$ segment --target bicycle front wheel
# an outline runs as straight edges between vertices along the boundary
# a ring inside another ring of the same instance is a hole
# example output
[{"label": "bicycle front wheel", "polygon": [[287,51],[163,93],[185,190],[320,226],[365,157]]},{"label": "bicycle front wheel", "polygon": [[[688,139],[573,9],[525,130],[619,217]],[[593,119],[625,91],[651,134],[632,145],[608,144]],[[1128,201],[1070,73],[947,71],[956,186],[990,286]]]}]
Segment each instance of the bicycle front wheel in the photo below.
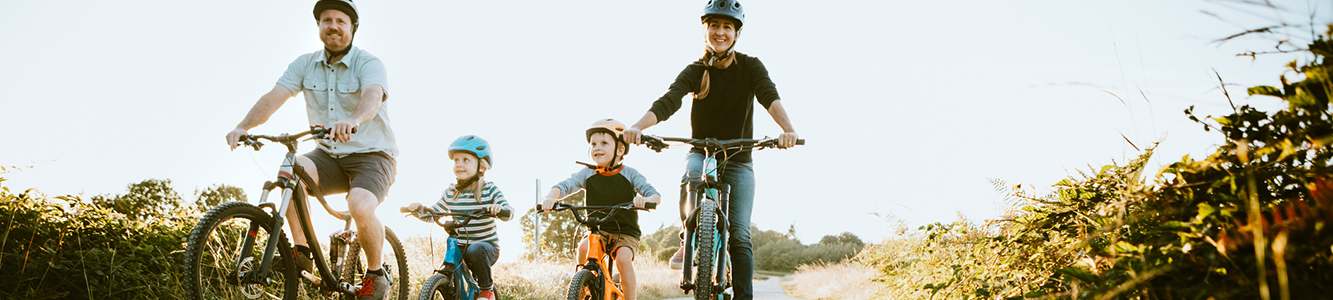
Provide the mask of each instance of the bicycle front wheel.
[{"label": "bicycle front wheel", "polygon": [[463,300],[458,296],[458,286],[460,285],[457,276],[450,276],[453,274],[445,274],[435,273],[426,280],[422,287],[418,300]]},{"label": "bicycle front wheel", "polygon": [[571,281],[567,297],[568,300],[600,300],[604,299],[603,294],[604,291],[601,286],[600,282],[595,274],[589,270],[584,269],[577,272]]},{"label": "bicycle front wheel", "polygon": [[[257,272],[260,266],[273,223],[271,217],[260,208],[244,202],[230,202],[218,206],[205,215],[193,229],[188,239],[184,262],[184,274],[187,298],[196,300],[213,299],[296,299],[299,281],[295,265],[291,260],[274,260],[272,264],[283,264],[285,272],[270,271],[265,279],[269,284],[242,283],[241,278],[250,272]],[[278,233],[279,237],[277,251],[291,252],[285,235]],[[247,235],[254,238],[249,248],[241,247]]]},{"label": "bicycle front wheel", "polygon": [[711,299],[716,300],[713,285],[712,273],[717,259],[717,236],[717,227],[718,217],[716,213],[717,202],[712,199],[706,199],[700,204],[697,229],[695,233],[695,248],[694,253],[696,254],[695,265],[694,292],[696,300],[706,300]]},{"label": "bicycle front wheel", "polygon": [[[381,267],[391,279],[392,287],[386,295],[386,299],[408,300],[410,295],[410,289],[408,279],[409,273],[404,249],[395,233],[389,227],[384,228],[384,237],[381,241]],[[341,275],[343,279],[356,284],[360,283],[360,278],[368,269],[367,260],[360,242],[361,237],[358,232],[358,241],[349,245],[345,263]],[[346,295],[345,299],[356,299],[351,295]]]}]

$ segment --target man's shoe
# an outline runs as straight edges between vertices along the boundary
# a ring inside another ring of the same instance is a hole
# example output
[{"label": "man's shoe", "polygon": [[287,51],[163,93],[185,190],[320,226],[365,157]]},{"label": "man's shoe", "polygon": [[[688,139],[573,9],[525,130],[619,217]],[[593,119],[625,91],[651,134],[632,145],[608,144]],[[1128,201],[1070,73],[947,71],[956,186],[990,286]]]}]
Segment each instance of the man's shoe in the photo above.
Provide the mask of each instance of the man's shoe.
[{"label": "man's shoe", "polygon": [[[357,294],[359,300],[380,300],[384,299],[387,293],[391,288],[391,284],[387,277],[373,273],[367,272],[362,281],[361,286]],[[382,268],[380,272],[384,272]]]},{"label": "man's shoe", "polygon": [[492,291],[490,290],[481,290],[475,299],[480,300],[495,300],[496,298]]},{"label": "man's shoe", "polygon": [[682,270],[684,262],[684,248],[680,248],[670,259],[669,264],[670,269],[675,270]]}]

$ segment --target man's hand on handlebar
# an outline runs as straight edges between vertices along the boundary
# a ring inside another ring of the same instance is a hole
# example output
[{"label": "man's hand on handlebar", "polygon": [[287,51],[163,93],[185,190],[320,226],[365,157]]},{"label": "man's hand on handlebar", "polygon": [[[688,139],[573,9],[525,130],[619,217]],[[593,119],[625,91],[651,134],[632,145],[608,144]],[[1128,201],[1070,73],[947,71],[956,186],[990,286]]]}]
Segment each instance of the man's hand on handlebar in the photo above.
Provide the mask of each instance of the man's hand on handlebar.
[{"label": "man's hand on handlebar", "polygon": [[248,135],[248,130],[238,127],[230,131],[226,136],[227,143],[230,147],[232,151],[239,146],[240,139]]},{"label": "man's hand on handlebar", "polygon": [[331,135],[330,139],[334,141],[344,143],[349,141],[353,133],[356,133],[356,128],[360,125],[349,119],[343,119],[331,125],[329,130]]}]

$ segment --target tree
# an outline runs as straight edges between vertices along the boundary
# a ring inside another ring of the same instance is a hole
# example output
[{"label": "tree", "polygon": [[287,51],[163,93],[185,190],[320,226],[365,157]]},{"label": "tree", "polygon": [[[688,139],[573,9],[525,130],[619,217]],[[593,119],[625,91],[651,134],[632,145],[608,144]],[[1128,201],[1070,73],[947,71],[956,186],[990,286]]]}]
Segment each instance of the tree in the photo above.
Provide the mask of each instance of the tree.
[{"label": "tree", "polygon": [[[575,254],[579,243],[587,234],[587,229],[577,222],[570,211],[559,211],[561,212],[543,213],[541,217],[540,253],[542,257],[572,258]],[[537,258],[532,251],[535,241],[534,234],[536,227],[534,223],[534,214],[536,214],[536,208],[528,210],[520,220],[524,233],[523,241],[526,247],[527,257]],[[562,202],[574,205],[583,205],[585,192],[579,191],[565,198]]]},{"label": "tree", "polygon": [[247,197],[243,189],[228,185],[223,184],[219,184],[206,189],[202,191],[196,191],[196,197],[195,206],[201,210],[208,210],[223,203],[235,201],[248,202]]},{"label": "tree", "polygon": [[679,249],[681,241],[681,227],[676,225],[668,226],[662,225],[658,230],[651,234],[643,236],[641,243],[640,256],[643,256],[657,259],[661,261],[667,261]]},{"label": "tree", "polygon": [[128,193],[116,196],[104,195],[95,196],[91,199],[94,205],[110,209],[125,216],[131,220],[142,220],[151,219],[155,216],[171,214],[182,209],[182,200],[180,195],[171,188],[169,179],[150,179],[137,183],[127,185]]}]

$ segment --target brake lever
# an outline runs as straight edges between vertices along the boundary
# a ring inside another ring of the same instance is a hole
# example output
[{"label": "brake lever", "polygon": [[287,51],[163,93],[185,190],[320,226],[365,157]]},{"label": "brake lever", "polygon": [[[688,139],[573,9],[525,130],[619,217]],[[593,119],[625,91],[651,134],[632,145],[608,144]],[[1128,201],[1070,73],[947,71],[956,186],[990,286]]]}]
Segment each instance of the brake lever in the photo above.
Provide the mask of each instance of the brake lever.
[{"label": "brake lever", "polygon": [[243,142],[248,146],[251,146],[255,151],[259,151],[260,149],[263,145],[263,143],[258,140],[251,137],[247,136]]}]

